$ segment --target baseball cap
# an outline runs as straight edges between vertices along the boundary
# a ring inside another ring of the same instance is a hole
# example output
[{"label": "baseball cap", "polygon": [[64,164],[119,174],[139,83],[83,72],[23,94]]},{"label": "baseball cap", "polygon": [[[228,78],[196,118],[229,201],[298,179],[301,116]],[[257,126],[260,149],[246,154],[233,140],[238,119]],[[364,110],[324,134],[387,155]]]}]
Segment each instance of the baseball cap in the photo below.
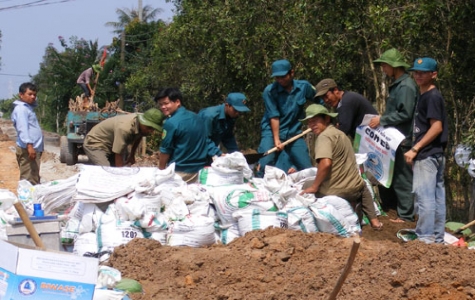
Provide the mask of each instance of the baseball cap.
[{"label": "baseball cap", "polygon": [[162,125],[164,121],[165,117],[161,111],[155,108],[151,108],[142,114],[138,114],[138,119],[140,123],[141,124],[155,129],[158,131],[162,131]]},{"label": "baseball cap", "polygon": [[320,81],[315,87],[316,91],[317,91],[315,97],[320,97],[324,95],[331,89],[337,87],[337,85],[335,81],[332,79],[328,78]]},{"label": "baseball cap", "polygon": [[405,61],[403,56],[397,49],[393,48],[384,52],[381,56],[381,57],[373,61],[375,63],[386,63],[394,68],[400,67],[404,67],[406,69],[410,67]]},{"label": "baseball cap", "polygon": [[227,103],[233,107],[236,111],[241,112],[248,112],[251,110],[244,104],[247,99],[245,95],[241,93],[229,93],[226,99],[226,103]]},{"label": "baseball cap", "polygon": [[321,114],[330,116],[331,118],[337,117],[338,113],[330,113],[323,105],[317,104],[310,104],[305,111],[306,117],[303,119],[298,120],[301,122],[305,122],[309,119]]},{"label": "baseball cap", "polygon": [[283,76],[287,75],[290,70],[292,69],[291,65],[289,61],[284,59],[285,60],[278,60],[272,63],[272,73],[271,77],[282,76]]},{"label": "baseball cap", "polygon": [[437,71],[437,62],[433,59],[428,57],[424,57],[422,58],[417,58],[414,62],[414,63],[413,67],[408,70],[410,71],[433,71],[431,72]]}]

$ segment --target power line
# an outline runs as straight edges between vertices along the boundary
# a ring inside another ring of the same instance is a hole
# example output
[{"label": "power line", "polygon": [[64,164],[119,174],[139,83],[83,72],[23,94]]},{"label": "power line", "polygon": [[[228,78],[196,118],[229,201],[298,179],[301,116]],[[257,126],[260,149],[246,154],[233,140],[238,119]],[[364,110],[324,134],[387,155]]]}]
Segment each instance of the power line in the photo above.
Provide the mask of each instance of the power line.
[{"label": "power line", "polygon": [[13,9],[19,9],[32,7],[39,6],[49,5],[54,4],[67,2],[74,1],[76,0],[60,0],[54,1],[42,0],[38,0],[36,1],[35,1],[23,4],[15,5],[7,7],[0,7],[0,12],[3,11]]},{"label": "power line", "polygon": [[25,77],[30,77],[30,75],[26,75],[14,74],[0,73],[0,76],[10,76]]}]

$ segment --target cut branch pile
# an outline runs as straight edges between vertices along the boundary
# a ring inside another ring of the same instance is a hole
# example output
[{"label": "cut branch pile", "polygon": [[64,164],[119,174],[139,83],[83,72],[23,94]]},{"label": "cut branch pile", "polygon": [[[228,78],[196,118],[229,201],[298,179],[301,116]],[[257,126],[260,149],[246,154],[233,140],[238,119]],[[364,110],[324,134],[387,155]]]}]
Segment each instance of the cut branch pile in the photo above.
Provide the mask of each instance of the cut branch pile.
[{"label": "cut branch pile", "polygon": [[99,111],[98,105],[97,103],[93,103],[91,104],[89,100],[87,100],[80,96],[76,96],[76,100],[70,99],[69,102],[69,111]]}]

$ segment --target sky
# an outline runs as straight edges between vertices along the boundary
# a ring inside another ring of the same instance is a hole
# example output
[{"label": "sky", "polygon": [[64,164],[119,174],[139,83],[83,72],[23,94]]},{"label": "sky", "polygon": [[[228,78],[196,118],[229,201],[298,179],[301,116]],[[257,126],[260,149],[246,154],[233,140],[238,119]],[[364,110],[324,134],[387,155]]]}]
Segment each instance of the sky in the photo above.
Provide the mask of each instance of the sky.
[{"label": "sky", "polygon": [[[99,46],[109,45],[114,37],[113,28],[105,25],[106,22],[118,22],[118,15],[115,9],[138,9],[138,0],[0,0],[0,30],[2,34],[0,45],[0,99],[8,99],[18,92],[18,88],[20,84],[29,80],[28,75],[36,75],[48,44],[52,42],[58,51],[62,49],[59,43],[58,36],[63,36],[69,45],[69,39],[72,35],[86,40],[97,41]],[[142,6],[149,5],[154,8],[160,8],[164,11],[155,17],[171,23],[174,12],[174,7],[172,3],[168,3],[164,0],[142,0]],[[45,5],[25,7],[27,3],[40,3]],[[19,8],[8,8],[19,4]]]}]

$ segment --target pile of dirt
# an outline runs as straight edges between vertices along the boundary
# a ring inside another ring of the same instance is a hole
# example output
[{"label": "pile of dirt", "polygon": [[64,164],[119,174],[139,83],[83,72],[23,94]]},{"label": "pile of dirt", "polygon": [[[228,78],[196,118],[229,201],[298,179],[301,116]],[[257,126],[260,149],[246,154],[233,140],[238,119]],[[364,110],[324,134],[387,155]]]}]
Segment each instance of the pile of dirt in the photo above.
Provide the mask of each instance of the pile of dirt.
[{"label": "pile of dirt", "polygon": [[[282,229],[272,228],[261,231],[253,231],[227,245],[216,245],[206,248],[174,247],[162,246],[159,242],[147,239],[136,239],[127,244],[116,248],[107,264],[121,271],[121,276],[138,280],[144,288],[144,294],[133,294],[132,299],[328,299],[347,261],[353,242],[353,238],[343,238],[323,233],[307,233]],[[389,231],[376,232],[366,226],[354,264],[339,294],[338,299],[471,299],[475,296],[475,274],[471,270],[475,263],[473,251],[452,246],[429,245],[416,241],[405,243],[384,239]],[[366,236],[381,236],[376,240],[369,240]],[[386,225],[388,219],[382,218]]]},{"label": "pile of dirt", "polygon": [[[157,241],[146,239],[136,239],[125,245],[117,247],[106,263],[122,272],[122,276],[138,280],[144,288],[144,294],[132,294],[133,299],[327,299],[334,287],[347,261],[353,242],[352,238],[341,238],[330,234],[318,233],[305,234],[301,232],[281,229],[267,229],[263,231],[253,231],[227,245],[216,245],[205,248],[175,247],[163,246]],[[408,222],[401,224],[388,222],[397,215],[394,210],[388,210],[388,216],[379,218],[384,224],[383,231],[375,231],[364,225],[359,249],[352,268],[339,294],[337,299],[475,299],[475,274],[471,270],[475,265],[475,251],[451,246],[427,245],[417,241],[404,243],[395,236],[398,230],[406,228],[415,228],[415,223]],[[68,166],[60,163],[58,158],[59,148],[56,142],[56,134],[47,135],[48,149],[43,153],[41,175],[45,181],[67,178],[79,172],[79,166]],[[14,153],[14,141],[0,142],[2,165],[0,187],[15,191],[19,174]],[[137,166],[156,166],[158,162],[158,153],[137,160]],[[10,137],[14,132],[10,121],[5,122],[0,119],[0,128]]]}]

